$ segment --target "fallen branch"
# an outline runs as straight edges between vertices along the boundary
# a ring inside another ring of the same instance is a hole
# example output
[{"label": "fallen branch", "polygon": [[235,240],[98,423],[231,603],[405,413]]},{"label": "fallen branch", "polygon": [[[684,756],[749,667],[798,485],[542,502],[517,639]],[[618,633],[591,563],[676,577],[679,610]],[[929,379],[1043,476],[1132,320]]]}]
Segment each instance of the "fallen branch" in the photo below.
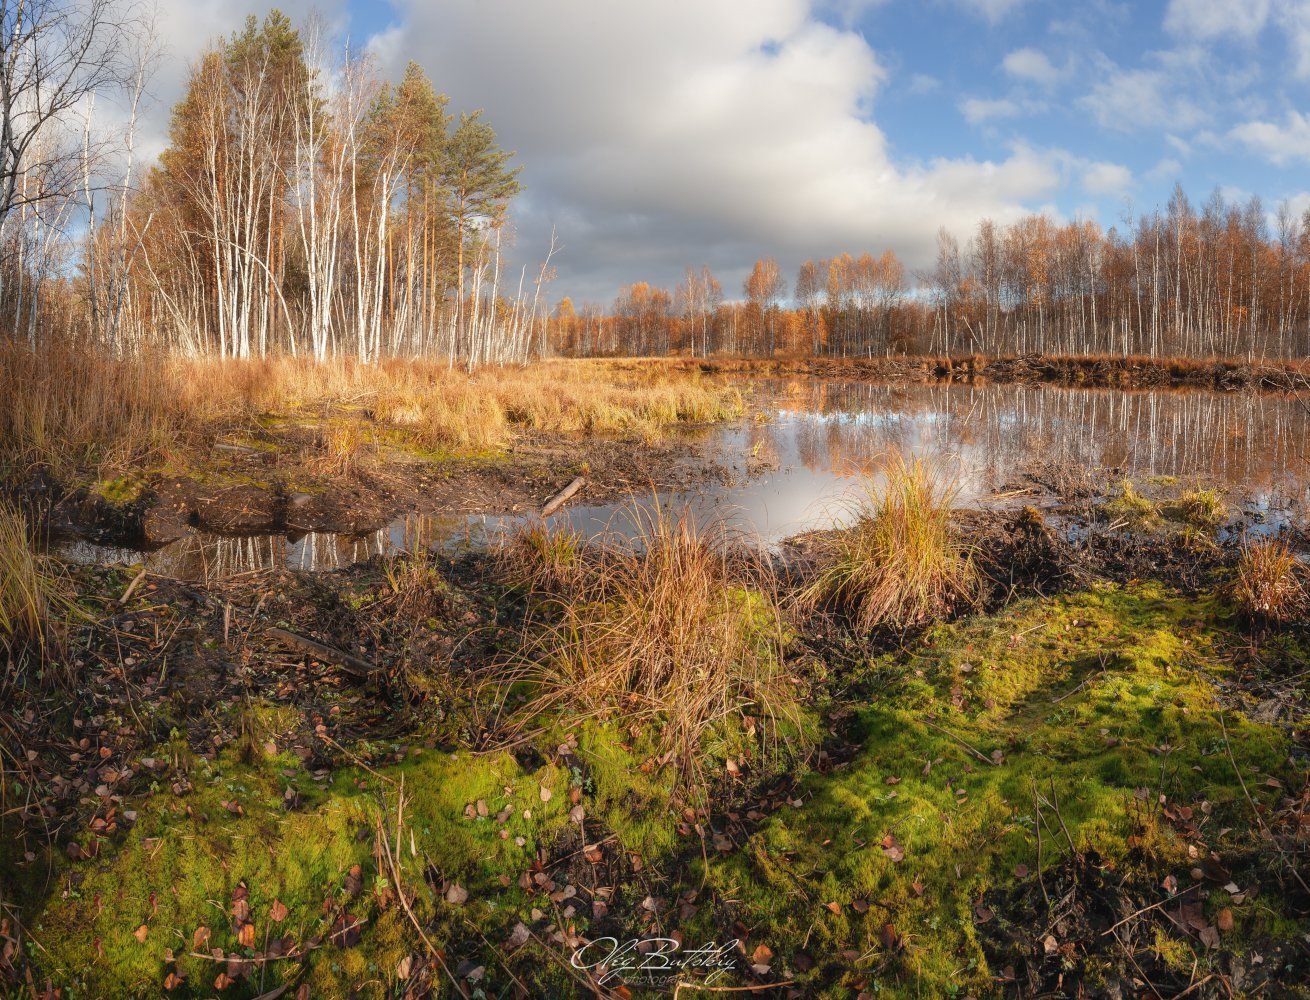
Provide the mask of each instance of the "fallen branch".
[{"label": "fallen branch", "polygon": [[926,719],[922,719],[925,724],[953,740],[980,760],[992,766],[1000,766],[1000,762],[985,755],[979,750],[951,732]]},{"label": "fallen branch", "polygon": [[129,584],[122,595],[118,600],[119,606],[125,606],[128,602],[133,594],[140,584],[148,574],[148,568],[144,565]]},{"label": "fallen branch", "polygon": [[586,481],[584,477],[579,476],[573,480],[543,506],[541,513],[542,518],[548,517],[555,512],[581,489]]},{"label": "fallen branch", "polygon": [[310,655],[319,660],[337,665],[353,675],[365,680],[370,679],[375,675],[378,669],[376,665],[337,648],[279,627],[273,627],[266,630],[268,636]]},{"label": "fallen branch", "polygon": [[1197,883],[1176,893],[1165,899],[1137,910],[1127,916],[1103,932],[1101,936],[1109,935],[1121,926],[1138,917],[1159,907],[1164,906],[1177,900],[1188,893],[1200,887],[1203,883]]}]

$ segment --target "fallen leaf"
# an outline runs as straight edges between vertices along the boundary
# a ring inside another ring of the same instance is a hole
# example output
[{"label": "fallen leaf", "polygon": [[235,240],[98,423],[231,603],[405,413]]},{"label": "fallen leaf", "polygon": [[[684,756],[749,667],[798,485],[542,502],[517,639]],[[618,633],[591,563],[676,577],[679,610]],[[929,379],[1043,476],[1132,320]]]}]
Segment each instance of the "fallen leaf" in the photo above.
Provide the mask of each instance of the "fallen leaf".
[{"label": "fallen leaf", "polygon": [[134,932],[134,936],[140,943],[144,943],[146,941],[149,931],[149,927],[143,923]]},{"label": "fallen leaf", "polygon": [[270,909],[269,915],[271,920],[279,923],[286,919],[289,914],[289,910],[279,899],[275,899]]},{"label": "fallen leaf", "polygon": [[457,884],[452,882],[447,889],[444,895],[445,900],[454,905],[462,905],[469,899],[469,892]]}]

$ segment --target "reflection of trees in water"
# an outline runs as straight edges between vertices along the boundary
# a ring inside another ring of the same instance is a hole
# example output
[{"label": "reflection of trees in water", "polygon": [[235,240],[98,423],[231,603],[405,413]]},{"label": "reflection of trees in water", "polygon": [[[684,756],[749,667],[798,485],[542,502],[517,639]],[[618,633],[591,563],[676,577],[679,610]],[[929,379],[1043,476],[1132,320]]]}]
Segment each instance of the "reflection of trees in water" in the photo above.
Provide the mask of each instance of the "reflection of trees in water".
[{"label": "reflection of trees in water", "polygon": [[325,571],[339,569],[389,550],[392,546],[386,528],[363,536],[354,536],[314,533],[293,537],[264,535],[244,537],[201,535],[186,537],[150,555],[147,561],[152,571],[182,579],[217,579],[244,573],[275,568],[311,571]]},{"label": "reflection of trees in water", "polygon": [[[901,387],[861,384],[824,384],[805,392],[792,391],[778,401],[779,409],[810,419],[776,422],[771,428],[781,454],[792,450],[810,471],[845,471],[868,468],[880,455],[897,452],[960,457],[972,473],[997,485],[1034,461],[1063,460],[1089,467],[1123,468],[1131,474],[1201,477],[1225,484],[1259,487],[1304,484],[1310,415],[1300,400],[1280,396],[1167,390],[1141,392],[1025,386],[941,385]],[[779,438],[791,436],[791,449]]]}]

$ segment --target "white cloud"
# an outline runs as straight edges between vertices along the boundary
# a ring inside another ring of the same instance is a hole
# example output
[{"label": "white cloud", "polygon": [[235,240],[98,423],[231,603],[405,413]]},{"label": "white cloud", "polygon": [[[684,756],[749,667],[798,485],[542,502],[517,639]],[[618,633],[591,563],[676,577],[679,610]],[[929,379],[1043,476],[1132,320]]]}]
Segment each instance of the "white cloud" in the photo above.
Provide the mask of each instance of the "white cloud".
[{"label": "white cloud", "polygon": [[1123,165],[1107,162],[1094,162],[1086,165],[1083,169],[1081,182],[1084,192],[1094,196],[1101,196],[1124,193],[1132,187],[1134,182],[1132,172]]},{"label": "white cloud", "polygon": [[1125,70],[1111,66],[1102,69],[1103,77],[1079,103],[1090,110],[1102,126],[1121,131],[1163,128],[1192,128],[1204,122],[1207,117],[1190,99],[1172,91],[1178,80],[1176,74],[1152,69]]},{"label": "white cloud", "polygon": [[1006,55],[1002,64],[1004,71],[1013,78],[1048,86],[1058,83],[1065,73],[1053,65],[1045,54],[1032,48],[1021,48]]},{"label": "white cloud", "polygon": [[[580,298],[609,298],[625,280],[676,281],[685,264],[708,261],[729,288],[758,254],[774,253],[788,269],[805,256],[893,247],[915,268],[930,264],[938,225],[966,234],[983,215],[1003,221],[1016,217],[1027,203],[1054,196],[1063,178],[1051,154],[1022,148],[997,161],[946,158],[918,164],[895,157],[874,118],[874,105],[887,74],[862,35],[820,22],[807,0],[756,0],[747,19],[736,0],[667,0],[661,4],[456,0],[436,4],[405,0],[400,25],[372,46],[394,76],[409,57],[420,61],[457,108],[483,107],[505,145],[518,150],[526,189],[515,210],[523,255],[539,254],[554,223],[564,245],[556,288]],[[495,39],[495,59],[468,39]]]},{"label": "white cloud", "polygon": [[1006,118],[1018,116],[1021,112],[1021,108],[1016,102],[1006,99],[995,99],[969,98],[961,102],[960,107],[961,112],[968,122],[975,125],[999,118]]},{"label": "white cloud", "polygon": [[1269,17],[1271,6],[1270,0],[1170,0],[1164,20],[1165,29],[1176,35],[1206,40],[1235,37],[1245,40],[1252,39],[1262,31]]},{"label": "white cloud", "polygon": [[1183,164],[1175,158],[1162,158],[1146,174],[1148,179],[1158,182],[1162,182],[1176,180],[1182,176]]},{"label": "white cloud", "polygon": [[1294,75],[1300,79],[1310,79],[1310,0],[1279,0],[1277,8],[1277,19],[1286,37]]},{"label": "white cloud", "polygon": [[1015,10],[1024,4],[1027,0],[956,0],[961,6],[982,17],[993,24],[998,23]]},{"label": "white cloud", "polygon": [[1251,121],[1238,126],[1231,130],[1230,135],[1277,166],[1285,166],[1295,161],[1310,161],[1310,117],[1292,109],[1282,124],[1269,121]]}]

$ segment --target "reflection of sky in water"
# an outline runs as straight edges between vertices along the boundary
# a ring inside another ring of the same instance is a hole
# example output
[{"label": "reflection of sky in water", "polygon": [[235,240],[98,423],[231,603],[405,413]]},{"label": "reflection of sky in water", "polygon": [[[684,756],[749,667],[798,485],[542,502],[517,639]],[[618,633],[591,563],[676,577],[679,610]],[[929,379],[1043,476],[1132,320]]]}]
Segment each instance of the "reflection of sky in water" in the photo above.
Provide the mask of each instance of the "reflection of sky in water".
[{"label": "reflection of sky in water", "polygon": [[[733,535],[773,543],[798,532],[839,523],[858,480],[891,453],[925,458],[959,479],[961,503],[976,503],[1013,481],[1036,462],[1058,461],[1135,476],[1175,476],[1187,482],[1241,488],[1253,507],[1278,522],[1299,513],[1310,499],[1306,458],[1310,416],[1304,399],[1268,395],[945,384],[894,386],[806,381],[765,385],[761,402],[768,419],[718,429],[710,442],[729,475],[681,496],[659,498],[686,507],[702,524],[721,523]],[[426,545],[453,552],[493,541],[522,517],[406,517],[374,533],[358,536],[319,534],[239,538],[193,535],[148,556],[155,572],[191,579],[222,576],[275,566],[330,571],[384,552]],[[573,504],[551,519],[590,535],[631,533],[631,517],[615,507]],[[138,561],[142,554],[78,542],[63,550],[74,559],[116,562]],[[636,504],[649,510],[656,499],[637,497]]]}]

